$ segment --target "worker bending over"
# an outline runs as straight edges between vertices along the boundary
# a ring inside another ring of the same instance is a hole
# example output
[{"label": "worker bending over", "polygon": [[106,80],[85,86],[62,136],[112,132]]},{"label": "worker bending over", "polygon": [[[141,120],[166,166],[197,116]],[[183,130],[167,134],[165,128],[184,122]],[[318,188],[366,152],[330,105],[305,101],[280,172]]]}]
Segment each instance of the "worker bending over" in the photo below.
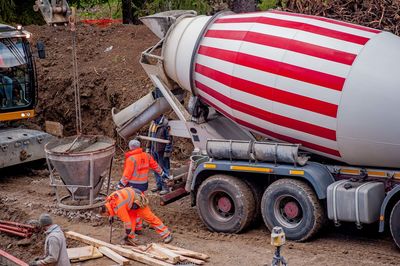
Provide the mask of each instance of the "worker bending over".
[{"label": "worker bending over", "polygon": [[146,221],[150,226],[154,228],[161,237],[165,243],[170,243],[172,240],[172,236],[169,230],[157,216],[153,213],[148,205],[148,200],[144,194],[140,190],[127,187],[112,193],[106,198],[106,202],[101,211],[103,216],[108,216],[112,224],[114,216],[118,216],[124,223],[125,230],[126,234],[122,241],[126,244],[133,245],[138,245],[137,235],[135,233],[136,225],[136,221],[138,217]]},{"label": "worker bending over", "polygon": [[42,258],[37,258],[29,264],[29,266],[44,265],[67,266],[71,266],[68,256],[67,251],[66,240],[64,234],[59,225],[53,223],[52,219],[49,214],[42,214],[39,218],[39,223],[43,230],[45,230],[46,237],[44,251],[45,249],[45,256]]},{"label": "worker bending over", "polygon": [[[150,169],[164,178],[168,177],[154,159],[151,155],[145,152],[140,148],[141,144],[138,140],[135,139],[130,141],[128,145],[130,150],[125,155],[125,159],[123,175],[117,186],[117,189],[121,189],[125,187],[130,187],[139,190],[144,193],[148,188],[148,177]],[[143,228],[142,219],[141,220],[139,216],[136,221],[136,233],[140,235]]]}]

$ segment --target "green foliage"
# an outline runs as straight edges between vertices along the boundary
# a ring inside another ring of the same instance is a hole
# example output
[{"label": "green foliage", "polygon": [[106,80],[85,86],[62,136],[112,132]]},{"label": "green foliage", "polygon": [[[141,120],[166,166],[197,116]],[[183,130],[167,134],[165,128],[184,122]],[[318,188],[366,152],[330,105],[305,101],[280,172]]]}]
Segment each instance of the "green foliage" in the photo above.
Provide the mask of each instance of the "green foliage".
[{"label": "green foliage", "polygon": [[154,0],[152,1],[146,1],[143,9],[140,15],[146,15],[164,11],[171,10],[196,10],[200,14],[206,14],[211,11],[211,7],[207,0]]},{"label": "green foliage", "polygon": [[102,1],[106,3],[104,3],[95,5],[89,4],[91,5],[85,4],[84,6],[86,7],[78,9],[79,13],[79,17],[83,19],[89,19],[110,18],[114,18],[112,19],[120,18],[122,17],[121,0],[109,0],[107,1]]},{"label": "green foliage", "polygon": [[15,4],[13,0],[0,0],[0,22],[4,22],[3,23],[11,20],[15,18],[14,10],[15,8]]},{"label": "green foliage", "polygon": [[258,5],[257,5],[259,9],[264,11],[265,10],[266,10],[277,7],[278,1],[276,0],[261,0]]}]

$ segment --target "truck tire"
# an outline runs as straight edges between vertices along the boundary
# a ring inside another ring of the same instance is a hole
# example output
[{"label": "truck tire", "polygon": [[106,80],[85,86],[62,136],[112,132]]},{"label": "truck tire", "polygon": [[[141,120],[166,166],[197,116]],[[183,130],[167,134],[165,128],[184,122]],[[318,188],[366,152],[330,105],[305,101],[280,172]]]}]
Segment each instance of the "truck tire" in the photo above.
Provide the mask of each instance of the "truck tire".
[{"label": "truck tire", "polygon": [[254,197],[250,188],[245,182],[236,177],[225,175],[214,175],[205,180],[200,186],[197,192],[197,208],[200,218],[210,231],[229,233],[237,233],[241,231],[249,225],[254,217],[255,209],[255,202]]},{"label": "truck tire", "polygon": [[311,187],[304,182],[298,180],[288,179],[280,179],[271,184],[265,191],[261,203],[261,210],[263,219],[270,232],[274,226],[279,226],[283,228],[287,239],[298,241],[304,241],[309,239],[317,233],[324,223],[326,219],[324,210]]},{"label": "truck tire", "polygon": [[245,180],[244,180],[246,183],[250,188],[252,192],[255,204],[255,211],[250,225],[252,226],[256,226],[260,225],[261,221],[261,201],[263,194],[264,189],[263,188],[261,185],[251,181]]},{"label": "truck tire", "polygon": [[391,212],[390,219],[389,221],[391,234],[393,239],[397,246],[398,247],[400,248],[400,201],[399,200],[394,206]]}]

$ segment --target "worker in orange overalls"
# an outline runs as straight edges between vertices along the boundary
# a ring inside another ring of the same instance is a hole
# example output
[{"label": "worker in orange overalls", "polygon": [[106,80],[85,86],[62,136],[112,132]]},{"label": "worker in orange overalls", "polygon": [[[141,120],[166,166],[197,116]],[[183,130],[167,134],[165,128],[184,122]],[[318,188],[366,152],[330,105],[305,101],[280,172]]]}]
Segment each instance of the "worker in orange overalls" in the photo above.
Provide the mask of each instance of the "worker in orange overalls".
[{"label": "worker in orange overalls", "polygon": [[123,221],[126,232],[126,235],[123,240],[125,244],[133,245],[137,245],[138,243],[137,237],[135,233],[136,223],[136,219],[139,217],[146,221],[150,226],[154,228],[161,237],[165,243],[170,243],[172,240],[172,236],[169,230],[157,216],[153,213],[148,205],[148,200],[144,194],[139,190],[128,187],[111,193],[106,199],[106,202],[102,209],[103,215],[107,215],[112,223],[114,216],[118,216]]},{"label": "worker in orange overalls", "polygon": [[[151,169],[164,178],[168,178],[168,177],[151,155],[145,152],[140,148],[141,144],[138,140],[134,139],[129,142],[129,147],[130,151],[125,154],[125,159],[123,175],[117,186],[117,189],[121,189],[125,187],[129,187],[140,190],[141,192],[145,192],[148,188],[148,176],[150,169]],[[142,229],[143,229],[142,220],[138,217],[136,224],[136,231],[139,235]]]}]

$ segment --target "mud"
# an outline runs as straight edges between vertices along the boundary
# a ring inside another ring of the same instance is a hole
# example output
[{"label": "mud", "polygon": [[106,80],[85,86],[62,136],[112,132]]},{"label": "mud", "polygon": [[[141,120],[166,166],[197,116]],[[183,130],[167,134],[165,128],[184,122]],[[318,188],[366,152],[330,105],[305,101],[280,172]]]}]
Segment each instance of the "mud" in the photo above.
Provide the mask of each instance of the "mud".
[{"label": "mud", "polygon": [[[160,205],[156,194],[149,194],[152,209],[174,233],[174,244],[180,246],[209,254],[211,258],[209,265],[263,265],[271,262],[274,250],[270,245],[270,235],[262,222],[246,231],[240,234],[229,234],[210,232],[199,219],[196,209],[190,205],[190,201],[188,197],[164,207]],[[388,234],[378,234],[376,224],[358,231],[352,223],[336,229],[333,225],[327,226],[314,240],[304,243],[288,242],[283,249],[283,254],[291,265],[398,265],[400,254]],[[36,171],[33,175],[29,172],[20,171],[11,178],[12,169],[5,173],[0,172],[3,177],[0,181],[0,190],[3,196],[0,203],[1,211],[0,217],[22,222],[36,218],[43,212],[51,213],[55,221],[65,230],[72,230],[104,240],[108,242],[109,228],[107,221],[97,215],[96,210],[90,211],[68,211],[60,209],[56,206],[54,194],[49,186],[48,171],[44,170]],[[31,244],[22,247],[17,245],[19,238],[0,234],[0,247],[10,253],[27,261],[33,257],[41,255],[43,236],[32,239]],[[161,241],[153,230],[146,228],[140,240],[144,243]],[[114,226],[112,243],[118,244],[123,234],[123,223],[117,222]],[[112,173],[114,185],[121,175],[122,161],[119,157],[115,162]],[[107,258],[82,263],[81,265],[113,265]],[[73,241],[68,241],[68,246],[84,246],[84,244]],[[154,181],[152,177],[150,187],[154,187]],[[142,265],[136,262],[132,265]]]}]

